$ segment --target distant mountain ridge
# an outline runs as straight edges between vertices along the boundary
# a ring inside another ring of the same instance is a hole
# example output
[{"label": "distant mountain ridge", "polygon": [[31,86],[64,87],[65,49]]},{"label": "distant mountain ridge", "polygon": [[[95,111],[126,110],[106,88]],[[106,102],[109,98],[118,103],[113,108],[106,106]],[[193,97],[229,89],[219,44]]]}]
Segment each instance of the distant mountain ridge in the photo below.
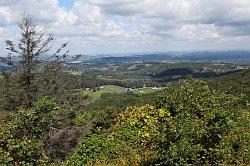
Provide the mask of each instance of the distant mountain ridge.
[{"label": "distant mountain ridge", "polygon": [[100,57],[88,60],[84,60],[86,63],[94,65],[99,65],[118,64],[125,63],[144,62],[157,62],[164,61],[168,62],[175,61],[192,61],[196,62],[201,61],[222,61],[231,62],[242,61],[244,62],[249,61],[250,63],[250,51],[213,51],[207,51],[205,52],[188,52],[158,53],[141,54],[128,56],[129,55],[125,56],[113,57],[115,56]]},{"label": "distant mountain ridge", "polygon": [[[160,62],[167,61],[165,62],[192,61],[196,62],[201,61],[216,61],[235,62],[246,63],[250,64],[250,51],[197,51],[195,52],[178,52],[156,53],[152,53],[136,54],[114,55],[106,55],[104,54],[96,56],[82,55],[79,60],[76,61],[76,63],[81,63],[86,64],[92,66],[96,66],[114,64],[130,63],[143,62]],[[3,70],[10,70],[8,69],[10,68],[0,64],[0,71]],[[73,62],[73,56],[69,56],[66,60],[67,63]],[[51,56],[48,55],[46,55],[40,58],[43,60],[47,60],[45,59]],[[13,57],[13,60],[16,61],[18,60],[18,57]]]},{"label": "distant mountain ridge", "polygon": [[14,68],[10,66],[2,66],[0,63],[0,71],[14,70]]}]

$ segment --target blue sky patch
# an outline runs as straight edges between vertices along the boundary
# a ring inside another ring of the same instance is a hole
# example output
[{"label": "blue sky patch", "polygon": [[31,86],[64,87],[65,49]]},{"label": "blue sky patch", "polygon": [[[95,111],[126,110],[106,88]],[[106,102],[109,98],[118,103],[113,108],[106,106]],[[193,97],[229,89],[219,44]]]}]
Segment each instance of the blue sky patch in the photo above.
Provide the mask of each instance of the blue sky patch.
[{"label": "blue sky patch", "polygon": [[73,6],[74,0],[59,0],[59,5],[64,8],[68,10],[70,10]]}]

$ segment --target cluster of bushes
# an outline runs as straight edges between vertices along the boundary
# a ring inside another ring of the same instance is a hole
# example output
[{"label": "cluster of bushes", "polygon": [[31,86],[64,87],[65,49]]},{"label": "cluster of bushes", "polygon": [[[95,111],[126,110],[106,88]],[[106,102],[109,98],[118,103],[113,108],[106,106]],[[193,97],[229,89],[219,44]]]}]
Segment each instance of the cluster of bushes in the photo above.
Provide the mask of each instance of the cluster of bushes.
[{"label": "cluster of bushes", "polygon": [[208,88],[207,84],[201,81],[192,79],[180,82],[180,85],[176,87],[171,87],[171,91],[164,95],[156,106],[146,105],[138,107],[129,107],[123,112],[119,114],[114,125],[106,132],[99,134],[94,134],[84,138],[79,143],[78,148],[68,162],[69,165],[246,165],[250,164],[250,143],[250,135],[249,131],[250,127],[250,115],[248,103],[244,96],[235,96],[211,90]]},{"label": "cluster of bushes", "polygon": [[0,161],[1,165],[29,165],[41,163],[45,163],[47,159],[43,149],[44,144],[43,139],[48,138],[48,131],[50,130],[50,126],[52,126],[51,116],[50,116],[52,112],[56,110],[56,108],[51,100],[46,98],[42,98],[32,109],[20,109],[18,112],[10,114],[3,114],[6,116],[1,120],[0,127]]}]

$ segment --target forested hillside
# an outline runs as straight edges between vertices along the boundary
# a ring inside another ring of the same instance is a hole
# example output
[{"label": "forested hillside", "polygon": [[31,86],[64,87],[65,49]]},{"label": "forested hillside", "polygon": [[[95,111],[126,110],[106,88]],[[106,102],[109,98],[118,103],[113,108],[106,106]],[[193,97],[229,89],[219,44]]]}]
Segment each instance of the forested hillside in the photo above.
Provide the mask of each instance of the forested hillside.
[{"label": "forested hillside", "polygon": [[246,70],[245,70],[238,72],[225,76],[210,80],[208,82],[213,89],[218,89],[223,91],[227,91],[227,93],[235,94],[239,94],[242,93],[246,95],[248,99],[249,102],[250,100],[250,69]]}]

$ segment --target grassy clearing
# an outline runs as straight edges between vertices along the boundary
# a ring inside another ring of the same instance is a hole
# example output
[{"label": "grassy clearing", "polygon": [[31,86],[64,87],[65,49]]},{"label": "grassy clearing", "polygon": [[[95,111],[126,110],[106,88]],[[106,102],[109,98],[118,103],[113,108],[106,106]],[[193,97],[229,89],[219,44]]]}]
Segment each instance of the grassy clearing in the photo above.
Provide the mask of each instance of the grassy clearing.
[{"label": "grassy clearing", "polygon": [[95,101],[101,98],[102,94],[107,93],[125,93],[129,91],[133,92],[134,93],[142,93],[140,94],[146,93],[150,93],[158,91],[160,89],[154,89],[150,87],[140,88],[136,89],[132,89],[128,90],[128,89],[123,87],[112,85],[107,85],[109,86],[104,86],[102,87],[98,90],[94,92],[93,90],[88,90],[84,92],[85,94],[90,96],[91,97],[93,101]]},{"label": "grassy clearing", "polygon": [[92,92],[92,95],[91,96],[94,101],[95,101],[101,98],[101,95],[105,93],[125,93],[126,91],[126,89],[122,87],[119,86],[109,85],[107,86],[106,86],[102,88],[101,89],[96,91],[97,92]]}]

